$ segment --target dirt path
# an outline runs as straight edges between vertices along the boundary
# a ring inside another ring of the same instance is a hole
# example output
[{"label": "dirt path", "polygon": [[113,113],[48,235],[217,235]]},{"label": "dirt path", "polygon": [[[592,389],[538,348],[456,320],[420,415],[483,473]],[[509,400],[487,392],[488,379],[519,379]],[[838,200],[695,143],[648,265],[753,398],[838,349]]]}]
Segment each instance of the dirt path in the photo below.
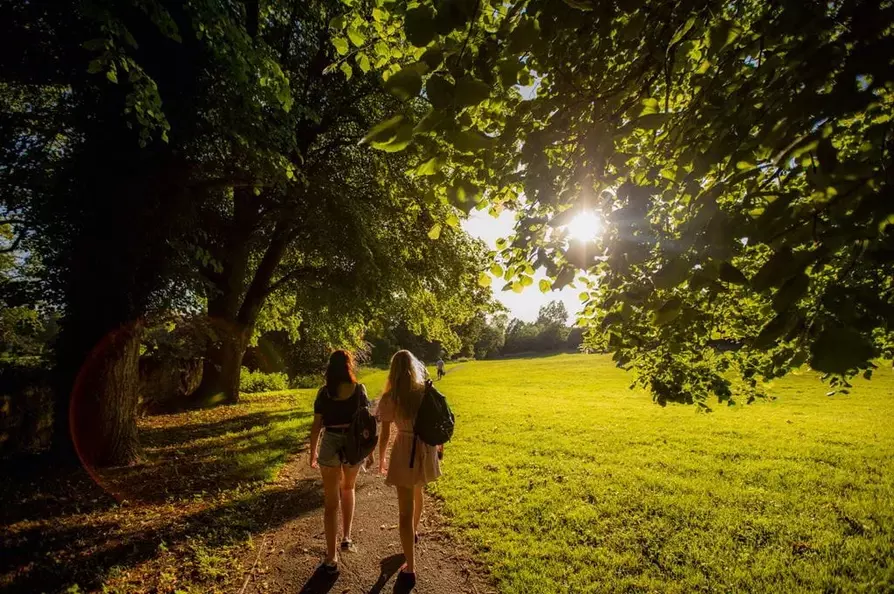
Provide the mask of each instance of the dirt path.
[{"label": "dirt path", "polygon": [[[246,560],[246,566],[255,568],[245,577],[244,594],[303,593],[373,594],[393,591],[395,574],[403,562],[397,527],[398,510],[394,490],[385,486],[383,477],[371,471],[358,477],[353,539],[358,552],[343,554],[340,561],[340,576],[335,580],[315,571],[325,552],[321,505],[308,505],[314,511],[296,518],[276,529],[253,536],[257,547]],[[420,594],[482,594],[496,592],[469,556],[445,531],[437,510],[437,501],[427,496],[417,552],[418,585],[414,591]],[[318,471],[310,468],[304,453],[290,462],[277,479],[283,487],[307,485],[309,478],[317,486],[306,496],[321,500],[322,486]]]}]

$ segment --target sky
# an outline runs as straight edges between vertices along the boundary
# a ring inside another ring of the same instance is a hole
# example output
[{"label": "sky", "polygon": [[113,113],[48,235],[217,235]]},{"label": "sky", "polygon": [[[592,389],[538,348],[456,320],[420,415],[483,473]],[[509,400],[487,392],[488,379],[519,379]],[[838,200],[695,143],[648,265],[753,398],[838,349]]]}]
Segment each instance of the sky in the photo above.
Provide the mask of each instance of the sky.
[{"label": "sky", "polygon": [[[559,291],[541,292],[538,287],[538,281],[546,277],[544,269],[535,272],[533,285],[527,287],[520,293],[500,290],[506,281],[495,279],[491,286],[496,298],[508,308],[510,318],[514,317],[530,322],[536,320],[540,307],[553,300],[563,300],[569,313],[569,324],[574,322],[576,315],[581,309],[581,303],[578,296],[582,289],[568,286]],[[496,249],[496,239],[511,235],[515,220],[513,211],[504,210],[499,217],[493,217],[485,211],[473,210],[469,218],[463,221],[462,226],[470,235],[484,240],[491,249]]]}]

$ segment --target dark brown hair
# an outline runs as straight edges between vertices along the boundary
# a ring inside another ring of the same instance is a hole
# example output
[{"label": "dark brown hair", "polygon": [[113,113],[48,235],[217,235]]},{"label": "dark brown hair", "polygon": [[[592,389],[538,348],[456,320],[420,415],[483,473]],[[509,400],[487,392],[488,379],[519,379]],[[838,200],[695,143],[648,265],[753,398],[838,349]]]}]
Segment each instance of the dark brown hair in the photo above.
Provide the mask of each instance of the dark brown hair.
[{"label": "dark brown hair", "polygon": [[328,393],[331,398],[336,398],[338,394],[338,386],[343,383],[356,383],[356,378],[354,372],[354,363],[352,355],[348,352],[344,350],[337,350],[331,353],[325,376],[327,389]]}]

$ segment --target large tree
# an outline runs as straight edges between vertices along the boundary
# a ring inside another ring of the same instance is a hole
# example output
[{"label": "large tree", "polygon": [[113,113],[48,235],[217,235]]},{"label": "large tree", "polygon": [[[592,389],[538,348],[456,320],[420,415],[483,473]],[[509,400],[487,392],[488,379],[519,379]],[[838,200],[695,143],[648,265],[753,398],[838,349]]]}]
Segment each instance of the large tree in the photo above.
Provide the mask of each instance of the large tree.
[{"label": "large tree", "polygon": [[[483,191],[485,205],[521,210],[514,238],[497,253],[508,284],[518,290],[532,283],[533,270],[544,265],[552,280],[543,282],[543,289],[563,287],[584,271],[584,313],[592,343],[606,344],[621,367],[633,366],[658,402],[704,402],[709,394],[728,401],[737,387],[750,399],[760,393],[759,380],[776,377],[807,362],[846,391],[848,377],[861,371],[868,377],[894,322],[894,200],[891,195],[892,140],[890,119],[894,100],[894,6],[869,0],[784,2],[677,0],[646,2],[423,0],[410,8],[395,4],[370,10],[364,3],[346,3],[346,14],[337,23],[393,49],[382,65],[394,94],[431,104],[431,114],[407,133],[407,120],[388,120],[376,131],[378,140],[417,145],[444,165],[440,193],[454,201]],[[599,213],[605,230],[595,242],[570,241],[564,226],[585,211]],[[730,369],[743,381],[732,386]],[[714,349],[719,342],[740,348]]]},{"label": "large tree", "polygon": [[226,150],[241,130],[219,125],[236,114],[261,114],[289,108],[288,85],[263,46],[255,46],[243,15],[217,3],[184,4],[147,1],[130,3],[4,3],[2,32],[12,45],[0,63],[3,103],[13,108],[3,116],[3,210],[20,214],[26,222],[28,249],[40,254],[45,267],[46,293],[64,312],[56,348],[56,445],[65,445],[71,426],[80,455],[92,464],[131,463],[139,454],[135,422],[141,318],[151,309],[190,299],[189,255],[196,215],[210,181],[208,146]]}]

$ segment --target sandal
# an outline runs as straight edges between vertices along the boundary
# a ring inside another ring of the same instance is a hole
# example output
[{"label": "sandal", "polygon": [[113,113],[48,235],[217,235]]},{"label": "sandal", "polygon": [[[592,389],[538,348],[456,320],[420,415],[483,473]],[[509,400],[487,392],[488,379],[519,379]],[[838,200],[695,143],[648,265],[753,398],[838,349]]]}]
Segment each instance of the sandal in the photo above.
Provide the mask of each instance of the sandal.
[{"label": "sandal", "polygon": [[357,551],[356,547],[351,539],[344,539],[341,543],[340,548],[342,552],[352,552],[352,553]]},{"label": "sandal", "polygon": [[323,560],[318,568],[320,570],[324,572],[330,576],[334,576],[339,574],[338,562],[327,562]]}]

